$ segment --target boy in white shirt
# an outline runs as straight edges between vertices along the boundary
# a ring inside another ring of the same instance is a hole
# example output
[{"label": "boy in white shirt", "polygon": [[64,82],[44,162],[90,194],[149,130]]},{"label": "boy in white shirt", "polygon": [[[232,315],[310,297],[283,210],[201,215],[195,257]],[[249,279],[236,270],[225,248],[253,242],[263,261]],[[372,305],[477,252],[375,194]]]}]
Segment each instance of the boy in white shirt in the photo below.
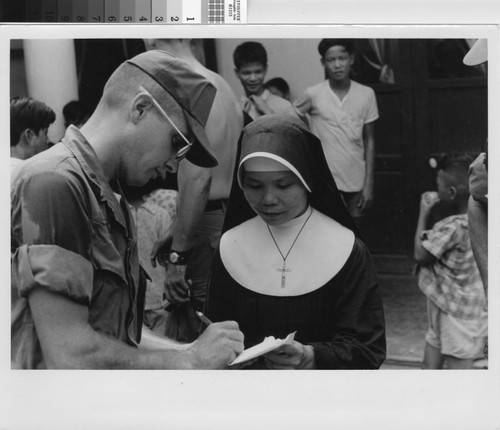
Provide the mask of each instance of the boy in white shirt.
[{"label": "boy in white shirt", "polygon": [[354,49],[350,39],[322,39],[318,48],[327,79],[307,89],[302,97],[297,100],[294,104],[299,114],[307,117],[311,131],[320,138],[327,161],[338,187],[352,216],[359,219],[373,202],[375,141],[374,140],[374,122],[379,116],[374,90],[350,79],[350,71],[354,61]]},{"label": "boy in white shirt", "polygon": [[233,59],[235,66],[235,73],[244,88],[245,94],[242,101],[242,107],[244,115],[244,125],[265,114],[285,114],[298,116],[292,104],[287,100],[273,94],[264,87],[267,70],[267,53],[263,45],[257,42],[246,42],[236,47],[233,55]]}]

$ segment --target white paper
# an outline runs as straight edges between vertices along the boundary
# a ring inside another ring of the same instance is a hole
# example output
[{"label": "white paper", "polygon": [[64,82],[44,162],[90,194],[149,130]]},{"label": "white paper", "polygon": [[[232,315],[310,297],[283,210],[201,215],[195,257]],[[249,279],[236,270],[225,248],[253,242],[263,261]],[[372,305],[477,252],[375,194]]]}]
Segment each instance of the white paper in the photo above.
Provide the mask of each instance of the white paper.
[{"label": "white paper", "polygon": [[236,357],[229,365],[233,365],[245,362],[249,360],[260,356],[278,348],[279,347],[285,344],[289,344],[293,341],[296,332],[292,332],[284,339],[277,339],[272,336],[266,337],[261,343],[254,346],[245,350]]}]

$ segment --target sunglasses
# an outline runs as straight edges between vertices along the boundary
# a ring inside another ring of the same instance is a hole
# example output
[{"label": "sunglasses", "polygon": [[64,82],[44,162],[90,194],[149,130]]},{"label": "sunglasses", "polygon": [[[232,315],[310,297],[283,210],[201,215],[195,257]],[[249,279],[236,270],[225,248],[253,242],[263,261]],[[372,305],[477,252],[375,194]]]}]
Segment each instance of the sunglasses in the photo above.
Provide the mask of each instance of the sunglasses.
[{"label": "sunglasses", "polygon": [[175,151],[178,147],[175,157],[175,159],[179,161],[186,157],[187,154],[193,145],[179,129],[175,124],[170,117],[161,106],[155,99],[142,85],[139,89],[150,97],[153,103],[153,104],[163,117],[170,123],[173,128],[177,131],[178,135],[174,136],[172,140],[172,146]]}]

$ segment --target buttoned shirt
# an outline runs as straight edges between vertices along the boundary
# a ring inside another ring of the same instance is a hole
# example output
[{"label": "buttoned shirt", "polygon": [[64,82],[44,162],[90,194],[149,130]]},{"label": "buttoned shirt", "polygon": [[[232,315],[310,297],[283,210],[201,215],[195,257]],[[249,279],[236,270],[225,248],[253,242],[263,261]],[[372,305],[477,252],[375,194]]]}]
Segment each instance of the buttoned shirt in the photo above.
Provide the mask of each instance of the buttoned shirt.
[{"label": "buttoned shirt", "polygon": [[[12,263],[12,307],[11,326],[12,348],[12,368],[41,368],[45,366],[28,299],[34,288],[43,288],[89,308],[88,323],[94,330],[135,346],[140,342],[144,304],[145,276],[139,265],[135,226],[125,199],[118,200],[106,179],[102,167],[91,146],[76,127],[70,126],[62,142],[24,162],[11,188],[11,246],[14,253]],[[114,190],[120,193],[119,184]]]},{"label": "buttoned shirt", "polygon": [[477,266],[472,253],[468,229],[468,221],[466,213],[448,217],[436,223],[433,228],[422,233],[422,246],[436,258],[435,263],[420,267],[419,274],[419,289],[440,308],[454,317],[468,320],[477,319],[484,312],[486,304],[483,286]]}]

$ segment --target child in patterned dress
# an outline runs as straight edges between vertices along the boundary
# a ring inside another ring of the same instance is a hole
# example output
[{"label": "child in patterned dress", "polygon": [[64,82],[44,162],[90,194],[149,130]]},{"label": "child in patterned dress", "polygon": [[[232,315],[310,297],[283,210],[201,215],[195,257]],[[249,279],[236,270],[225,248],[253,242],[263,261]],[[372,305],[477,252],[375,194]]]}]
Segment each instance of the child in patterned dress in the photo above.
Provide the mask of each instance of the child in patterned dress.
[{"label": "child in patterned dress", "polygon": [[[427,369],[442,369],[445,365],[449,369],[469,369],[473,367],[474,359],[478,358],[483,350],[487,334],[487,320],[486,301],[482,283],[471,247],[468,228],[467,208],[469,195],[468,180],[468,169],[472,160],[468,155],[450,154],[443,157],[437,164],[437,192],[427,192],[422,194],[419,217],[415,236],[414,257],[419,265],[419,288],[427,297],[429,328],[425,338],[426,344],[422,368]],[[449,206],[453,214],[435,223],[430,230],[425,230],[432,207],[439,201]]]}]

